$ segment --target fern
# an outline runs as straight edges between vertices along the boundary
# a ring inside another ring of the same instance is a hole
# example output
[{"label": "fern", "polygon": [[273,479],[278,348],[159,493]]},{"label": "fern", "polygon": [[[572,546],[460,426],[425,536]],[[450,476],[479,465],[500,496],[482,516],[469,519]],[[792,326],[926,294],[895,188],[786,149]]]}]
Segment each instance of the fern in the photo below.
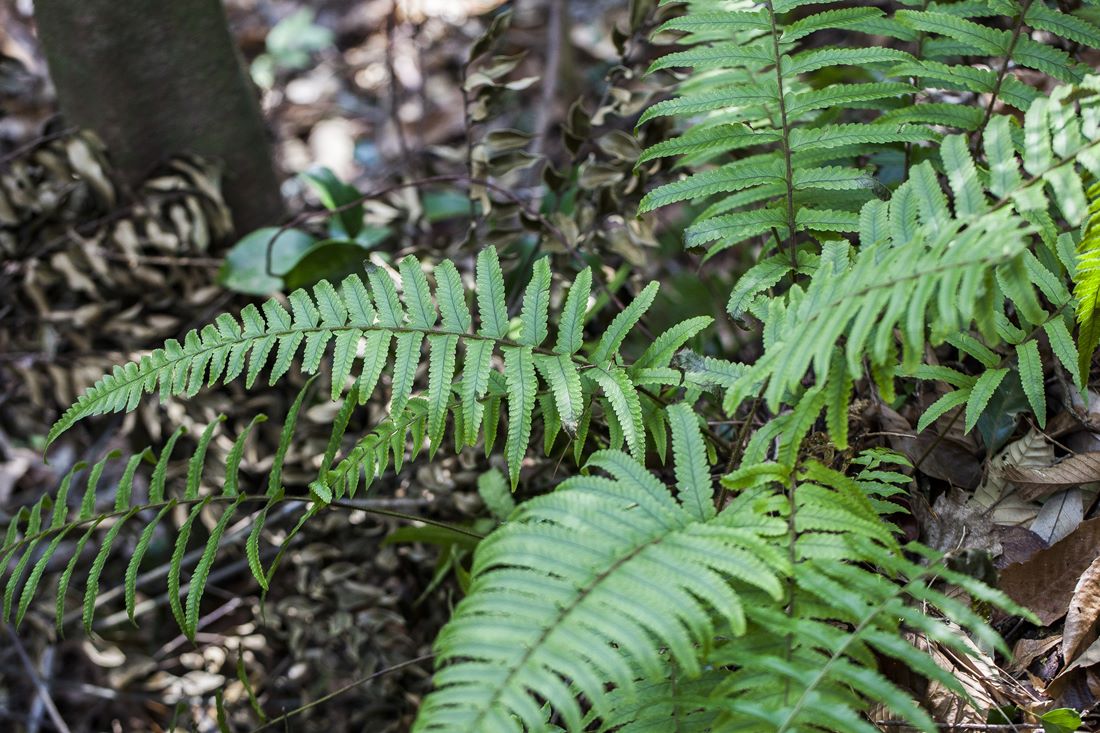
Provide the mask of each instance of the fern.
[{"label": "fern", "polygon": [[[947,197],[930,160],[916,165],[909,180],[894,191],[889,202],[871,201],[860,212],[859,250],[855,253],[845,240],[825,240],[821,256],[801,258],[799,271],[810,275],[808,284],[771,299],[761,293],[792,270],[781,258],[765,260],[750,270],[734,288],[727,308],[736,318],[749,311],[765,322],[766,352],[726,393],[725,408],[730,412],[762,386],[770,408],[799,399],[801,383],[811,369],[820,387],[861,377],[866,361],[885,381],[879,386],[890,393],[897,368],[894,333],[901,334],[901,373],[944,381],[946,372],[922,367],[924,345],[949,342],[988,369],[976,378],[946,378],[958,391],[947,393],[920,418],[921,430],[953,407],[966,405],[965,430],[972,430],[997,387],[1009,373],[1010,358],[1022,351],[1015,373],[1036,409],[1042,409],[1042,371],[1036,368],[1033,339],[1045,332],[1066,370],[1081,384],[1078,354],[1063,320],[1073,298],[1064,283],[1065,262],[1074,263],[1065,243],[1085,214],[1074,202],[1084,176],[1094,175],[1099,129],[1067,102],[1072,90],[1061,88],[1029,109],[1021,148],[1013,142],[1010,118],[997,116],[991,121],[985,143],[990,174],[986,185],[962,135],[945,136],[940,147],[940,163],[951,195]],[[846,411],[848,389],[840,388],[830,402],[837,415]],[[989,349],[1003,341],[1015,350],[1002,356]],[[1035,234],[1047,247],[1033,251]],[[840,348],[846,369],[834,361]],[[842,431],[831,431],[835,439],[844,444]],[[1060,231],[1056,221],[1063,220],[1068,231]]]},{"label": "fern", "polygon": [[[1049,43],[1041,43],[1031,38],[1031,30],[1041,30],[1078,45],[1100,47],[1100,29],[1089,21],[1050,6],[1041,0],[1011,0],[1003,3],[961,3],[930,6],[922,10],[899,10],[895,16],[900,23],[920,34],[922,58],[918,63],[900,65],[891,70],[892,75],[907,75],[917,78],[929,88],[965,91],[988,97],[983,110],[968,119],[968,123],[951,125],[965,130],[982,132],[992,118],[995,104],[999,101],[1025,112],[1038,97],[1035,90],[1011,72],[1014,66],[1032,69],[1065,83],[1081,83],[1089,68],[1078,63],[1067,53]],[[973,54],[995,58],[995,70],[972,69],[962,58]],[[1001,30],[983,22],[990,16],[1006,14],[1008,29]]]},{"label": "fern", "polygon": [[[657,59],[650,71],[689,66],[695,71],[681,86],[684,95],[652,105],[639,122],[667,115],[686,119],[692,124],[680,138],[661,142],[644,152],[638,163],[679,154],[692,166],[744,149],[748,154],[719,167],[701,171],[651,191],[641,203],[642,212],[681,201],[718,197],[684,233],[688,247],[709,246],[708,256],[764,234],[770,247],[785,243],[793,252],[801,232],[856,232],[855,211],[882,187],[869,169],[855,163],[854,156],[906,145],[913,151],[941,136],[928,125],[983,132],[992,120],[998,100],[1025,112],[1043,97],[1011,72],[1012,65],[1039,70],[1063,82],[1082,83],[1086,69],[1063,51],[1029,38],[1031,28],[1060,36],[1075,44],[1097,47],[1100,30],[1088,20],[1031,0],[987,5],[983,3],[934,4],[923,10],[900,10],[890,17],[880,8],[848,8],[815,12],[810,2],[762,3],[753,10],[715,11],[713,2],[688,2],[687,15],[667,21],[657,32],[685,32],[682,42],[692,47]],[[918,56],[883,46],[797,50],[817,32],[833,30],[891,36],[918,44]],[[985,108],[938,103],[898,106],[896,102],[928,88],[966,92],[989,98]],[[808,88],[801,76],[819,70],[846,66],[859,67],[883,80],[870,82],[830,83],[820,88]],[[835,124],[835,109],[875,110],[877,118]],[[1001,59],[995,71],[975,68],[954,59],[977,54]],[[1010,30],[1000,30],[984,23],[1001,12],[1009,14]]]},{"label": "fern", "polygon": [[[460,445],[476,444],[491,390],[494,352],[502,354],[504,384],[495,394],[508,402],[508,430],[505,449],[513,488],[518,481],[520,463],[530,441],[538,374],[543,375],[568,432],[575,431],[582,409],[578,383],[583,381],[605,394],[635,456],[643,455],[645,441],[640,398],[629,373],[617,364],[624,340],[652,303],[658,286],[651,284],[613,320],[589,356],[580,353],[583,311],[591,284],[591,274],[582,274],[573,285],[555,347],[547,347],[550,273],[546,259],[538,260],[523,298],[517,331],[507,315],[504,281],[495,250],[489,248],[478,255],[476,296],[480,326],[474,332],[466,295],[454,265],[447,260],[437,265],[434,299],[420,263],[410,257],[400,262],[402,293],[383,269],[370,270],[367,283],[352,274],[337,288],[322,280],[310,293],[299,289],[288,296],[289,311],[276,299],[244,308],[239,321],[228,314],[219,316],[214,324],[189,332],[181,343],[173,339],[140,360],[118,367],[91,387],[50,430],[49,443],[83,417],[135,409],[145,393],[159,392],[161,398],[195,395],[203,386],[229,382],[243,375],[250,389],[270,363],[269,384],[282,379],[299,359],[302,371],[310,375],[320,370],[330,343],[331,396],[334,400],[353,386],[361,403],[371,397],[387,364],[392,368],[391,413],[399,416],[412,399],[425,340],[428,346],[427,431],[433,453],[440,446],[454,391],[458,394],[463,429],[458,435]],[[662,360],[650,360],[649,369],[669,367],[671,348]],[[464,359],[458,363],[458,344],[464,344]]]},{"label": "fern", "polygon": [[[385,471],[440,449],[451,424],[455,449],[502,444],[507,473],[488,472],[478,485],[500,526],[485,539],[462,527],[432,527],[475,551],[466,595],[436,642],[436,689],[422,702],[417,731],[616,730],[872,730],[864,715],[875,701],[925,731],[937,723],[878,669],[880,658],[894,659],[965,697],[958,682],[902,637],[907,630],[966,655],[971,642],[1007,651],[991,629],[944,585],[1029,619],[1003,595],[950,570],[926,547],[900,544],[888,520],[907,481],[890,453],[849,451],[834,463],[810,457],[807,444],[823,426],[834,445],[848,449],[848,414],[855,384],[893,400],[897,378],[936,381],[950,388],[920,416],[919,430],[954,412],[972,431],[1006,389],[1019,387],[1040,424],[1047,418],[1042,339],[1075,385],[1083,390],[1097,343],[1100,88],[1067,50],[1100,44],[1090,13],[1062,11],[1039,0],[911,4],[895,12],[876,7],[825,7],[807,0],[693,0],[657,34],[679,34],[681,48],[653,62],[651,73],[690,68],[672,96],[644,110],[638,124],[671,117],[683,133],[643,150],[638,165],[675,158],[684,175],[647,193],[641,211],[686,202],[700,205],[683,239],[711,255],[753,241],[761,254],[730,292],[726,310],[737,322],[759,321],[761,354],[749,365],[684,348],[712,319],[690,318],[657,335],[633,363],[623,349],[656,300],[657,284],[648,284],[586,340],[593,272],[578,272],[564,297],[555,296],[548,259],[534,259],[528,283],[510,293],[494,248],[478,254],[472,294],[450,261],[427,269],[413,257],[382,268],[226,315],[101,379],[53,426],[49,443],[84,417],[134,410],[147,393],[180,398],[242,377],[250,389],[265,371],[272,385],[297,367],[310,378],[289,409],[267,477],[256,484],[239,474],[253,419],[212,476],[206,459],[220,419],[192,438],[176,430],[156,458],[149,450],[126,460],[111,509],[97,500],[118,456],[69,471],[56,494],[16,513],[0,548],[4,616],[20,623],[35,604],[52,558],[75,537],[75,547],[57,583],[55,616],[93,626],[103,575],[126,541],[125,607],[134,617],[139,569],[164,517],[178,514],[167,580],[170,611],[184,633],[194,638],[206,585],[228,533],[246,534],[244,557],[265,593],[290,542],[318,513],[356,496]],[[282,475],[297,421],[319,372],[330,373],[329,398],[340,403],[316,477],[303,494],[290,492]],[[512,500],[526,455],[539,433],[549,455],[564,432],[582,473],[527,501]],[[364,435],[346,436],[356,409],[379,392],[388,384],[389,417]],[[277,548],[264,548],[268,518],[289,501],[295,506],[292,526]],[[180,441],[191,446],[179,486],[169,480],[169,464]],[[1029,69],[1076,86],[1033,88],[1015,69]],[[711,429],[720,401],[722,414],[746,426],[736,437]],[[147,498],[133,496],[142,470],[149,471]],[[712,469],[720,456],[729,466],[716,484]],[[870,36],[897,39],[905,49],[883,47]],[[840,36],[847,47],[824,47],[820,39]],[[79,609],[67,614],[71,594],[83,598]]]},{"label": "fern", "polygon": [[650,71],[676,67],[693,67],[696,73],[682,85],[682,96],[653,105],[641,116],[640,123],[664,115],[699,121],[680,138],[658,144],[644,152],[640,162],[672,155],[686,155],[685,161],[695,164],[738,149],[762,150],[716,168],[702,171],[649,192],[640,205],[643,211],[685,200],[700,200],[731,193],[713,202],[684,234],[689,247],[709,245],[708,256],[760,235],[769,234],[775,246],[785,242],[792,259],[800,231],[855,231],[857,206],[872,197],[876,183],[869,170],[855,162],[852,152],[879,145],[930,140],[937,136],[929,128],[913,125],[874,125],[861,122],[807,126],[823,110],[848,106],[887,108],[899,97],[915,90],[903,82],[837,83],[817,90],[806,85],[801,76],[817,69],[856,66],[882,70],[913,59],[907,52],[885,48],[823,48],[797,52],[797,45],[820,31],[864,29],[867,23],[897,25],[877,8],[810,11],[792,23],[785,23],[786,13],[814,4],[812,2],[764,3],[753,11],[713,12],[710,3],[690,3],[686,16],[668,21],[658,31],[687,31],[682,42],[695,45],[691,50],[669,54],[655,62]]},{"label": "fern", "polygon": [[[964,695],[959,682],[897,636],[902,621],[965,653],[965,642],[948,633],[941,622],[905,602],[909,598],[944,610],[989,644],[1004,645],[969,609],[928,586],[943,566],[921,567],[905,560],[904,553],[877,512],[898,508],[880,499],[898,491],[886,472],[868,470],[853,480],[813,462],[795,473],[778,464],[758,464],[722,479],[737,496],[719,512],[714,509],[712,484],[695,415],[684,404],[671,411],[678,497],[630,457],[613,451],[596,454],[589,465],[610,475],[568,478],[554,493],[524,503],[508,524],[477,548],[469,593],[437,640],[437,689],[424,700],[415,730],[535,730],[545,721],[539,700],[548,700],[568,731],[581,731],[597,721],[601,730],[669,730],[723,730],[750,724],[783,730],[809,726],[833,730],[864,729],[857,713],[878,700],[923,729],[935,730],[932,720],[906,694],[875,671],[874,652],[899,659]],[[950,574],[980,597],[1021,612],[1001,594]],[[587,715],[576,699],[585,694],[593,707]],[[884,577],[858,563],[877,564]]]},{"label": "fern", "polygon": [[[1100,184],[1094,184],[1089,191],[1090,201],[1089,214],[1078,249],[1079,257],[1074,273],[1074,294],[1077,300],[1076,314],[1080,329],[1078,344],[1079,369],[1078,376],[1087,375],[1093,354],[1100,343],[1100,322],[1097,318],[1100,294]],[[1063,349],[1067,349],[1063,340],[1059,339]]]},{"label": "fern", "polygon": [[[394,461],[403,461],[410,436],[413,455],[421,448],[428,407],[421,398],[413,398],[398,418],[388,420],[357,442],[335,466],[310,486],[312,497],[288,495],[277,478],[302,405],[303,388],[283,425],[281,449],[268,475],[267,491],[242,491],[238,470],[244,446],[253,425],[267,418],[258,414],[235,442],[217,474],[205,469],[204,453],[223,418],[219,417],[206,428],[188,459],[189,468],[177,495],[169,492],[163,472],[182,430],[172,436],[155,462],[150,449],[129,457],[114,490],[115,500],[112,508],[97,507],[100,479],[110,462],[119,459],[115,453],[90,468],[79,508],[68,507],[68,495],[87,466],[78,463],[65,475],[54,500],[46,496],[32,507],[21,511],[8,526],[0,554],[6,568],[12,558],[18,558],[4,585],[4,617],[20,624],[40,591],[46,568],[67,535],[80,532],[80,540],[57,584],[55,618],[59,632],[66,621],[68,593],[87,542],[100,533],[94,558],[86,573],[79,617],[88,631],[92,627],[100,593],[100,578],[123,530],[137,518],[144,524],[134,544],[129,547],[124,582],[124,606],[132,620],[136,606],[138,573],[161,520],[175,508],[185,509],[187,518],[176,533],[169,564],[168,585],[170,607],[179,627],[190,638],[194,636],[206,584],[230,522],[249,507],[262,506],[250,519],[251,528],[246,547],[251,571],[265,590],[279,560],[264,568],[260,561],[260,539],[269,511],[280,504],[314,499],[305,515],[311,516],[325,506],[355,492],[364,473],[368,480],[384,472],[392,454]],[[199,511],[218,510],[217,522],[207,535],[199,558],[185,586],[183,560],[190,545]],[[133,491],[142,464],[152,464],[149,497],[137,497]],[[209,479],[218,488],[205,494],[199,487]],[[395,512],[359,506],[362,510],[390,516]],[[333,427],[338,440],[346,426]],[[282,540],[282,548],[288,545],[293,533]],[[49,543],[39,555],[35,550],[44,543]]]}]

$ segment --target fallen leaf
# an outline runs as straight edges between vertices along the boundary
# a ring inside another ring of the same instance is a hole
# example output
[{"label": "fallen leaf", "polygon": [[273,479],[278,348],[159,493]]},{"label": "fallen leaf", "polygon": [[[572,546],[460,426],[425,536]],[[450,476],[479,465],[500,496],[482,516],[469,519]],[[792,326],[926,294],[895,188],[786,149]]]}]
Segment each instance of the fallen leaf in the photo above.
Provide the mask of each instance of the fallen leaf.
[{"label": "fallen leaf", "polygon": [[1100,554],[1100,518],[1094,518],[1083,522],[1068,536],[1049,548],[1036,553],[1026,562],[1009,565],[1001,572],[1000,586],[1012,599],[1034,611],[1046,627],[1065,615],[1075,587],[1081,575]]},{"label": "fallen leaf", "polygon": [[1043,505],[1030,527],[1031,531],[1049,544],[1054,544],[1066,536],[1082,522],[1084,516],[1081,490],[1075,487],[1058,493],[1050,497]]},{"label": "fallen leaf", "polygon": [[1009,470],[1019,467],[1048,467],[1054,462],[1053,446],[1039,431],[1032,429],[1020,439],[1009,444],[990,461],[989,469],[985,478],[974,493],[972,500],[976,504],[987,507],[996,505],[1004,499],[1010,487],[1007,475]]},{"label": "fallen leaf", "polygon": [[1063,660],[1067,665],[1076,658],[1077,652],[1095,637],[1094,627],[1100,615],[1100,557],[1097,557],[1081,575],[1074,589],[1068,608],[1065,620],[1061,650]]},{"label": "fallen leaf", "polygon": [[1100,480],[1100,452],[1091,452],[1069,456],[1060,462],[1047,467],[1008,466],[1004,470],[1004,477],[1019,487],[1020,495],[1025,499],[1034,499],[1046,496],[1057,491],[1082,484]]},{"label": "fallen leaf", "polygon": [[995,530],[1002,547],[1002,553],[995,561],[995,565],[999,570],[1015,563],[1022,563],[1029,559],[1036,553],[1049,547],[1049,543],[1045,542],[1030,530],[1019,526],[1006,526],[996,525]]},{"label": "fallen leaf", "polygon": [[886,406],[880,406],[878,410],[879,425],[886,434],[891,448],[904,454],[926,475],[949,482],[953,485],[972,490],[979,485],[982,475],[982,465],[970,446],[952,437],[950,433],[942,437],[935,434],[936,425],[918,435],[914,433],[910,424],[903,416]]},{"label": "fallen leaf", "polygon": [[1034,661],[1060,646],[1062,637],[1056,634],[1042,639],[1021,639],[1015,644],[1010,665],[1007,671],[1014,676],[1021,674],[1030,667]]},{"label": "fallen leaf", "polygon": [[937,550],[944,552],[965,549],[987,550],[993,557],[1001,554],[1001,546],[988,512],[985,508],[969,503],[967,495],[959,490],[952,490],[937,497],[931,508],[923,501],[914,501],[912,509],[923,530],[925,544]]}]

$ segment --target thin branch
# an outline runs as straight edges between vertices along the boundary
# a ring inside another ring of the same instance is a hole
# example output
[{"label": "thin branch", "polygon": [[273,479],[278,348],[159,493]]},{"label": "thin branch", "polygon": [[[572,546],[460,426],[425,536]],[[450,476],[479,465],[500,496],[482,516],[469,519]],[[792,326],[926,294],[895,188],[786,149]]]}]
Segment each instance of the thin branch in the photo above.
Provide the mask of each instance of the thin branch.
[{"label": "thin branch", "polygon": [[272,719],[256,728],[252,729],[251,733],[258,733],[280,723],[284,723],[291,718],[329,701],[361,685],[388,674],[432,659],[435,654],[427,654],[384,668],[357,680],[315,700],[285,713],[277,718]]},{"label": "thin branch", "polygon": [[35,687],[38,698],[42,701],[54,727],[61,733],[71,733],[70,729],[62,718],[53,700],[47,687],[38,674],[22,643],[13,627],[9,624],[4,625],[12,641],[17,654],[26,669],[29,679]]},{"label": "thin branch", "polygon": [[787,243],[794,272],[791,278],[796,278],[798,266],[797,259],[793,179],[793,172],[790,139],[790,129],[785,102],[784,83],[779,42],[779,29],[777,24],[772,0],[766,0],[765,4],[770,20],[775,72],[777,84],[777,91],[785,170],[787,220],[788,232]]},{"label": "thin branch", "polygon": [[270,277],[281,277],[272,271],[272,258],[274,246],[279,238],[287,231],[306,222],[340,213],[360,205],[364,202],[382,197],[395,191],[411,187],[420,187],[443,183],[464,183],[468,185],[482,186],[504,197],[521,208],[526,215],[536,220],[571,252],[576,254],[573,245],[561,230],[540,213],[530,208],[525,200],[513,191],[490,181],[476,178],[463,174],[452,174],[435,176],[392,184],[366,193],[338,207],[303,212],[293,217],[278,230],[268,243],[266,252],[265,271]]}]

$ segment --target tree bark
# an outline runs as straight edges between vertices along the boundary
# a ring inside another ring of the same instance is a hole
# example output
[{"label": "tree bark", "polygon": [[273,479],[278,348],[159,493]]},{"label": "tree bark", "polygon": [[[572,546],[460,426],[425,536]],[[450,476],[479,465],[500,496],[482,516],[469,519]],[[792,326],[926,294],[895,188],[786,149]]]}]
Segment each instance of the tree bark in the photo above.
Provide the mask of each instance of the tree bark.
[{"label": "tree bark", "polygon": [[69,124],[94,130],[102,137],[116,166],[130,184],[140,183],[156,165],[175,154],[192,153],[219,160],[224,164],[223,190],[239,234],[277,221],[284,211],[256,93],[237,54],[220,0],[35,0],[36,22],[63,114]]}]

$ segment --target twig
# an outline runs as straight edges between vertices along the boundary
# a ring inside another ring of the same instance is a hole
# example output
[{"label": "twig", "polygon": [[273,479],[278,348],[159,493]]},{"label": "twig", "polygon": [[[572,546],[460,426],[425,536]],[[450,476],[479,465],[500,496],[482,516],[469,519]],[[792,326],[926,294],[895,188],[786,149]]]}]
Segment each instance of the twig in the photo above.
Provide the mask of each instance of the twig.
[{"label": "twig", "polygon": [[[200,618],[195,626],[196,630],[203,628],[234,611],[242,605],[243,601],[239,596],[234,596],[224,604],[210,613]],[[189,640],[185,635],[180,634],[162,647],[152,657],[158,660],[162,659]]]},{"label": "twig", "polygon": [[[35,695],[28,718],[27,733],[38,733],[41,726],[42,718],[45,711],[45,705],[44,698],[40,695]],[[46,646],[43,650],[39,666],[42,682],[48,688],[51,682],[55,657],[55,648],[52,644]]]},{"label": "twig", "polygon": [[33,664],[13,627],[9,624],[4,625],[13,642],[15,650],[26,670],[30,680],[35,686],[37,696],[43,703],[53,725],[61,733],[71,733],[70,729],[61,717],[59,712],[50,695],[48,688],[39,676]]},{"label": "twig", "polygon": [[396,183],[364,194],[338,207],[303,212],[293,217],[278,230],[268,243],[266,252],[265,271],[270,277],[281,277],[272,271],[273,250],[278,239],[287,231],[305,222],[339,213],[358,206],[367,201],[379,198],[395,191],[411,187],[419,187],[443,183],[464,183],[468,185],[482,186],[506,198],[521,208],[525,214],[536,220],[571,252],[579,258],[572,244],[562,231],[539,212],[530,208],[525,200],[513,191],[487,180],[475,178],[465,174],[452,174],[435,176]]},{"label": "twig", "polygon": [[319,705],[329,701],[342,694],[377,678],[413,665],[432,659],[435,654],[426,654],[415,658],[408,660],[377,671],[365,677],[361,678],[317,699],[283,714],[253,729],[250,733],[256,733],[269,728],[279,723],[284,723],[291,718]]},{"label": "twig", "polygon": [[9,153],[0,158],[0,170],[18,158],[29,152],[39,147],[77,132],[78,128],[74,127],[70,127],[47,135],[40,136],[16,148]]},{"label": "twig", "polygon": [[396,75],[394,58],[396,48],[395,43],[396,19],[398,8],[397,0],[393,0],[390,11],[387,15],[386,24],[386,36],[387,42],[385,60],[390,83],[390,102],[389,107],[391,122],[394,127],[406,173],[410,174],[414,171],[412,158],[401,121],[399,107],[400,97],[398,80]]},{"label": "twig", "polygon": [[[999,724],[977,723],[936,723],[937,729],[945,731],[963,730],[968,731],[1015,731],[1019,733],[1024,733],[1028,731],[1042,731],[1044,727],[1027,724]],[[880,727],[904,727],[915,728],[911,722],[902,720],[887,720],[883,721],[872,721],[873,725]]]}]

